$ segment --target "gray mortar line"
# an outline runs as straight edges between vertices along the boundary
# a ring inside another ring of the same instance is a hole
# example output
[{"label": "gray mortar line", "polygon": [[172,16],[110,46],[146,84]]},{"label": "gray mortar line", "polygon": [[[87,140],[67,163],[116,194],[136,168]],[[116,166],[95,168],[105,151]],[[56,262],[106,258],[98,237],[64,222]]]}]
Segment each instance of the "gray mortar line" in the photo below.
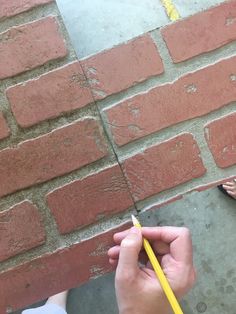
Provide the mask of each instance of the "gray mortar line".
[{"label": "gray mortar line", "polygon": [[81,168],[60,176],[47,181],[42,183],[36,184],[32,186],[21,189],[19,191],[13,192],[7,195],[0,198],[0,212],[5,210],[25,200],[26,199],[34,201],[34,195],[37,195],[37,193],[42,193],[45,195],[63,186],[71,183],[77,180],[81,180],[91,175],[97,174],[101,171],[105,170],[117,164],[116,160],[112,155],[107,157],[103,158]]},{"label": "gray mortar line", "polygon": [[122,213],[114,215],[105,219],[101,220],[101,222],[92,224],[84,227],[84,228],[77,230],[66,235],[59,235],[57,231],[58,238],[55,243],[51,243],[51,246],[42,245],[26,252],[20,254],[0,263],[0,272],[7,271],[9,269],[28,262],[36,258],[40,258],[41,256],[49,253],[52,254],[56,251],[63,249],[69,248],[74,245],[79,244],[79,243],[93,238],[98,235],[118,227],[123,224],[131,221],[130,218],[131,214],[136,214],[136,209],[129,208],[128,210]]},{"label": "gray mortar line", "polygon": [[57,7],[57,5],[55,1],[52,2],[47,4],[45,4],[39,5],[28,10],[23,12],[18,13],[15,15],[5,18],[0,19],[0,32],[4,32],[10,28],[13,27],[18,26],[29,23],[34,22],[35,20],[44,18],[51,14],[60,14],[60,12]]},{"label": "gray mortar line", "polygon": [[236,112],[236,103],[234,102],[226,106],[203,116],[194,119],[188,120],[160,131],[134,142],[129,146],[127,151],[124,151],[124,148],[120,150],[118,155],[121,162],[126,159],[143,151],[146,149],[170,139],[180,134],[188,132],[192,133],[199,146],[202,159],[205,166],[209,171],[205,175],[187,182],[180,185],[157,194],[142,201],[136,202],[138,210],[140,210],[152,202],[156,202],[160,197],[161,202],[180,194],[187,193],[188,191],[203,185],[223,179],[231,176],[236,169],[236,165],[222,169],[218,168],[209,149],[204,136],[204,129],[205,125],[217,119],[223,118],[227,115]]},{"label": "gray mortar line", "polygon": [[162,129],[130,142],[125,145],[120,147],[116,146],[116,152],[120,161],[123,161],[130,157],[131,157],[153,146],[161,143],[172,138],[181,133],[190,132],[197,125],[201,125],[215,119],[220,118],[224,115],[236,112],[236,102],[231,103],[213,111],[207,114],[202,115],[191,119],[186,120]]},{"label": "gray mortar line", "polygon": [[173,198],[180,195],[184,195],[189,193],[198,188],[207,184],[210,184],[218,181],[223,180],[229,177],[232,177],[232,173],[236,173],[236,166],[232,166],[228,168],[227,168],[221,176],[214,175],[215,177],[210,180],[210,181],[206,179],[206,175],[200,177],[196,179],[191,180],[185,183],[179,185],[172,188],[159,193],[152,196],[148,197],[144,200],[137,202],[136,203],[139,212],[141,212],[145,211],[154,206],[160,204]]},{"label": "gray mortar line", "polygon": [[[192,70],[193,66],[192,62],[196,63],[195,66],[200,64],[200,68],[204,64],[209,65],[209,55],[211,55],[212,59],[211,58],[210,62],[215,62],[220,60],[214,60],[217,58],[221,58],[219,57],[226,58],[225,53],[226,49],[228,54],[232,53],[233,49],[235,49],[235,43],[234,43],[232,44],[227,45],[227,50],[224,45],[224,47],[217,50],[217,52],[211,53],[207,53],[207,58],[204,57],[206,56],[199,56],[183,63],[181,63],[181,66],[186,66],[190,68]],[[92,229],[85,227],[87,228],[83,232],[79,231],[73,232],[73,238],[75,239],[72,239],[72,234],[68,234],[68,236],[63,236],[64,240],[60,243],[66,243],[70,245],[75,243],[70,241],[77,241],[78,240],[78,236],[77,232],[81,233],[80,234],[81,239],[83,239],[85,235],[89,236],[94,235],[94,231],[97,230],[99,232],[102,230],[98,230],[99,229],[101,228],[100,222],[94,226],[90,228]],[[45,74],[45,66],[41,66],[39,71],[39,68],[30,71],[31,73],[25,73],[14,78],[17,82],[22,82],[22,78],[23,80],[35,78],[35,76],[31,77],[33,72],[41,73],[38,75]],[[45,187],[47,185],[50,190],[52,187],[52,181],[55,181],[60,187],[62,183],[62,181],[67,180],[62,184],[71,183],[71,179],[70,175],[72,174],[68,174],[62,177],[61,179],[61,177],[53,179],[52,180],[41,184]],[[134,92],[139,92],[142,86],[142,84],[146,91],[148,84],[148,82],[141,83],[136,87],[129,89],[128,94],[132,94],[134,89]],[[179,73],[175,76],[181,75],[181,70],[178,69],[179,65],[174,65],[174,67],[171,60],[170,65],[170,70],[175,73]],[[102,103],[110,102],[112,98],[117,98],[119,96],[127,98],[127,91],[123,92],[122,92],[117,95],[109,97],[109,99],[101,102]],[[116,226],[116,223],[114,226],[113,219],[115,223],[116,221],[116,216],[113,216],[112,219],[108,218],[108,222],[104,222],[104,226],[108,225],[112,227]],[[114,149],[113,144],[114,146],[114,144],[110,142],[109,137],[107,134],[108,142],[109,142],[111,143],[111,147],[115,156],[116,156],[116,160],[120,165],[118,155]],[[153,78],[149,81],[152,83],[148,85],[150,86],[155,86],[152,84],[160,83],[161,80],[159,78]],[[64,123],[67,123],[67,121],[63,121],[65,117],[54,118],[55,121],[60,120],[59,125],[60,126],[64,126]],[[30,17],[32,19],[32,11],[29,11],[25,13],[21,13],[21,16],[25,15],[25,18]],[[158,49],[163,57],[165,54],[163,53],[164,49],[164,48],[159,46],[158,44]],[[78,173],[81,173],[81,168],[80,170],[74,171],[73,172],[73,178],[76,177]],[[22,23],[20,18],[18,17],[14,17],[14,19],[18,24]],[[163,83],[167,82],[166,79],[171,79],[171,74],[168,78],[164,78],[164,74],[162,80]],[[145,199],[145,200],[142,204],[142,206],[149,202],[150,202],[150,197],[149,199]],[[98,109],[103,126],[104,124],[103,118],[99,109],[98,107]],[[14,25],[6,23],[4,23],[5,27],[8,28]],[[164,64],[168,58],[168,51],[166,55],[163,59],[164,60]],[[52,68],[48,71],[53,70],[55,65],[55,61],[52,61]],[[176,187],[173,189],[174,197],[176,194],[177,188]],[[45,209],[44,215],[49,215],[51,214],[47,213],[48,209],[49,208]],[[62,65],[64,65],[64,62],[69,62],[66,59],[61,62]],[[123,216],[123,219],[128,218],[129,212],[128,214]],[[32,189],[33,194],[34,194],[33,190],[39,188],[34,186]],[[236,167],[230,167],[230,170],[227,170],[227,172],[232,171],[231,168],[233,169]],[[37,256],[40,248],[35,248],[35,252],[37,249]],[[40,201],[40,206],[38,205],[41,209],[41,201],[39,199],[37,203]],[[104,127],[104,132],[106,132],[106,124]],[[52,233],[52,235],[56,235],[55,230]],[[70,39],[68,42],[68,37],[67,36],[67,46],[69,41],[70,44]],[[40,128],[42,127],[37,125],[35,128]],[[52,6],[48,5],[45,7],[49,8]],[[37,16],[39,18],[44,17],[44,15],[39,16],[41,17]],[[73,116],[72,120],[77,114],[73,114]],[[158,42],[158,37],[154,37]],[[189,69],[186,69],[187,73],[189,73]],[[52,129],[54,129],[56,125],[53,125]],[[105,103],[104,108],[108,107]],[[224,170],[224,176],[226,173],[225,168]],[[56,228],[55,221],[54,223],[54,228]],[[36,11],[40,12],[41,8]],[[209,158],[209,151],[208,153],[207,158]],[[189,186],[189,182],[186,183],[188,184],[184,184]],[[61,21],[62,19],[60,16],[59,20]],[[70,61],[75,61],[74,59],[72,60],[70,58]],[[56,67],[57,68],[58,67],[58,63],[57,62]],[[166,70],[167,66],[165,63],[165,68]],[[16,260],[16,258],[15,257],[14,260],[14,264]],[[101,170],[95,169],[99,172]],[[50,223],[52,223],[52,221],[50,218]],[[96,104],[100,105],[97,101]],[[136,211],[137,211],[137,207],[135,206]],[[65,28],[63,23],[63,27],[65,30]],[[82,109],[78,109],[79,112]],[[126,178],[124,175],[126,182],[127,182]],[[217,177],[217,180],[219,180],[219,177]],[[107,227],[105,227],[104,231],[105,229],[106,231]],[[171,66],[172,66],[173,69],[171,70]],[[141,205],[141,202],[139,202],[138,207],[140,203]],[[65,33],[64,35],[63,33],[64,37],[65,39]],[[176,71],[176,67],[177,69],[179,71]],[[41,130],[37,132],[42,132]],[[24,20],[24,25],[25,23],[25,19]],[[28,22],[31,21],[31,20],[28,20]],[[2,32],[2,26],[0,29],[1,29]],[[163,194],[167,194],[165,193],[160,193]],[[71,116],[71,114],[67,115]],[[98,166],[94,166],[95,168]],[[94,168],[92,172],[95,170]],[[153,201],[155,197],[154,197],[152,201]],[[11,85],[6,84],[9,86]],[[21,191],[19,194],[22,193]],[[27,254],[26,252],[25,257]],[[74,58],[74,56],[71,57]],[[198,60],[201,59],[201,61]],[[45,131],[48,132],[48,130]],[[45,197],[45,195],[42,196]],[[58,15],[58,10],[57,13]],[[170,61],[170,56],[169,59]]]},{"label": "gray mortar line", "polygon": [[[37,20],[41,18],[51,16],[55,16],[58,22],[60,30],[66,44],[68,50],[68,54],[66,57],[53,60],[48,62],[43,65],[31,70],[17,75],[13,77],[1,80],[0,95],[0,107],[7,121],[12,133],[9,138],[8,138],[0,142],[0,149],[4,148],[10,144],[16,145],[17,142],[16,137],[18,137],[20,142],[30,136],[28,132],[26,137],[24,137],[27,131],[37,129],[36,133],[41,131],[37,130],[42,127],[37,124],[37,125],[26,129],[22,129],[17,123],[10,109],[10,104],[9,104],[5,94],[5,90],[9,87],[17,84],[37,78],[42,75],[66,65],[69,63],[77,60],[76,55],[71,43],[67,32],[64,25],[58,9],[55,3],[35,8],[27,12],[25,12],[6,20],[6,21],[10,20],[10,22],[15,24],[11,26],[19,25],[19,21],[23,21],[23,24]],[[52,121],[48,121],[43,125],[43,129],[46,125],[50,126],[52,123]],[[62,114],[58,119],[63,122]],[[2,30],[2,24],[0,20],[0,30]]]},{"label": "gray mortar line", "polygon": [[14,146],[14,147],[19,144],[25,141],[40,137],[41,136],[46,135],[55,130],[60,129],[69,125],[83,120],[87,118],[98,120],[99,118],[96,106],[92,103],[84,107],[76,109],[69,113],[62,113],[59,117],[52,118],[42,122],[26,128],[21,128],[17,123],[13,124],[9,124],[12,130],[12,133],[10,137],[5,139],[0,142],[0,149],[8,148]]},{"label": "gray mortar line", "polygon": [[[30,253],[25,252],[24,256],[27,256],[33,252],[38,256],[38,252],[44,252],[48,246],[52,245],[55,239],[60,239],[57,241],[64,241],[58,234],[55,221],[49,209],[46,204],[45,197],[46,193],[54,189],[62,186],[82,177],[91,174],[95,174],[102,170],[107,168],[117,163],[117,159],[114,160],[115,156],[107,138],[104,128],[103,129],[110,156],[94,162],[82,168],[40,184],[32,187],[26,188],[18,192],[12,193],[5,197],[1,198],[0,203],[2,205],[1,211],[8,208],[23,200],[27,199],[37,205],[43,217],[44,225],[47,235],[49,238],[43,248],[37,248],[30,250]],[[63,116],[48,120],[28,128],[23,129],[19,127],[9,109],[10,107],[5,96],[0,99],[4,113],[11,128],[13,135],[1,142],[0,149],[8,148],[18,144],[28,139],[34,138],[48,133],[56,128],[65,126],[69,123],[82,118],[86,118],[91,115],[91,110],[93,115],[100,119],[98,115],[100,115],[96,105],[91,104],[85,108],[81,108],[77,109],[72,112],[63,114]],[[56,6],[46,6],[45,12],[37,7],[37,14],[32,16],[32,11],[23,13],[23,23],[19,17],[10,20],[15,21],[14,25],[20,24],[24,24],[46,16],[51,16],[52,13],[56,15],[60,25],[61,31],[67,44],[67,49],[69,46],[69,55],[61,61],[54,60],[42,66],[27,72],[18,75],[13,78],[2,80],[2,91],[8,87],[22,82],[28,80],[34,79],[41,75],[64,65],[67,65],[68,61],[77,61],[75,53],[61,17]],[[114,227],[115,215],[108,221],[103,224],[110,225]],[[102,221],[98,221],[98,226],[91,229],[100,229]],[[5,23],[5,28],[9,28],[13,25]],[[77,239],[81,231],[75,232]],[[14,257],[14,264],[18,257]],[[83,235],[88,234],[83,230]],[[125,215],[123,220],[127,218]],[[69,241],[67,236],[67,243]],[[45,188],[47,191],[45,194]],[[3,31],[1,26],[1,31]]]},{"label": "gray mortar line", "polygon": [[114,155],[119,166],[126,183],[128,191],[133,202],[136,212],[137,214],[137,210],[135,201],[130,189],[128,180],[127,179],[125,175],[123,170],[122,165],[121,165],[115,149],[112,142],[110,137],[109,136],[107,128],[105,127],[101,111],[100,111],[96,101],[93,94],[92,88],[89,82],[89,78],[88,78],[86,73],[84,70],[83,66],[81,66],[83,73],[86,79],[89,84],[89,87],[95,104],[100,117],[101,123],[103,127],[104,132],[106,136],[106,138],[109,143]]},{"label": "gray mortar line", "polygon": [[[214,51],[200,55],[189,60],[178,64],[174,64],[171,60],[169,54],[167,50],[164,46],[164,42],[162,39],[162,44],[160,47],[158,46],[165,68],[165,72],[163,74],[152,77],[142,82],[138,83],[134,86],[132,86],[127,89],[112,95],[111,95],[104,99],[96,101],[100,110],[104,111],[110,108],[127,99],[146,92],[153,88],[177,81],[180,78],[186,75],[208,67],[209,66],[236,55],[236,41],[218,49]],[[156,34],[155,36],[155,40],[158,38]],[[158,29],[155,33],[159,33]],[[158,40],[161,40],[160,36]]]}]

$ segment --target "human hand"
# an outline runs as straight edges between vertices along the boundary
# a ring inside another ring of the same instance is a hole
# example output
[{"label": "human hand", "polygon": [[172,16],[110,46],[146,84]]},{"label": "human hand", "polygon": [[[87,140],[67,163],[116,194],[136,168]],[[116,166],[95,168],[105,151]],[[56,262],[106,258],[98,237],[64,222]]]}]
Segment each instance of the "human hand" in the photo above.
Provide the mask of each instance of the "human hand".
[{"label": "human hand", "polygon": [[[169,227],[146,227],[140,228],[132,227],[131,229],[115,234],[114,239],[116,245],[108,251],[109,261],[112,265],[117,266],[115,281],[116,294],[120,314],[166,314],[170,312],[170,307],[154,271],[151,266],[145,253],[142,249],[142,236],[149,240],[174,293],[177,298],[181,298],[190,290],[194,283],[196,277],[192,257],[192,246],[190,233],[187,228]],[[140,267],[138,262],[141,262],[144,266]]]}]

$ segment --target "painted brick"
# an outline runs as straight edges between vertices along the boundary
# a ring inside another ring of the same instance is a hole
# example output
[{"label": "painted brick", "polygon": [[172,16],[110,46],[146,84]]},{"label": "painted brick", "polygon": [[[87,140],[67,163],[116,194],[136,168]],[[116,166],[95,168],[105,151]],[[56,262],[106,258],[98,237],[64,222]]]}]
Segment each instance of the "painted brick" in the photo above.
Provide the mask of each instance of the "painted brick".
[{"label": "painted brick", "polygon": [[146,93],[135,96],[105,111],[107,114],[110,128],[117,145],[123,145],[129,142],[183,121],[198,117],[220,108],[236,100],[236,57],[232,57],[192,73],[187,74],[176,81],[175,82],[156,87]]},{"label": "painted brick", "polygon": [[49,61],[57,59],[66,56],[67,50],[62,36],[59,31],[59,26],[55,17],[48,17],[37,21],[12,28],[5,32],[0,34],[0,49],[1,53],[0,64],[0,79],[7,78],[32,69],[36,67],[44,64]]},{"label": "painted brick", "polygon": [[129,183],[131,192],[135,201],[141,200],[165,190],[176,186],[180,184],[201,176],[205,173],[206,169],[205,169],[200,156],[200,151],[196,142],[191,134],[183,134],[167,141],[147,149],[141,153],[129,158],[123,162],[122,166]]},{"label": "painted brick", "polygon": [[103,157],[107,154],[107,147],[99,123],[94,119],[89,118],[82,121],[79,121],[70,125],[56,130],[50,133],[37,138],[25,141],[14,148],[8,148],[0,151],[0,196],[8,194],[29,186],[46,181],[61,175],[68,173]]},{"label": "painted brick", "polygon": [[41,5],[52,2],[54,0],[10,0],[12,1],[6,0],[0,0],[0,19],[9,17],[14,16],[18,14],[29,10],[40,5]]},{"label": "painted brick", "polygon": [[28,201],[25,201],[7,210],[0,212],[0,261],[5,260],[20,253],[24,252],[40,245],[45,242],[45,233],[42,224],[40,215],[37,209],[33,204]]},{"label": "painted brick", "polygon": [[216,49],[236,40],[236,0],[226,2],[216,7],[197,14],[186,19],[170,25],[162,29],[162,34],[166,43],[173,60],[176,63],[189,59],[193,57]]},{"label": "painted brick", "polygon": [[115,165],[98,173],[92,175],[81,180],[77,180],[50,193],[47,197],[48,204],[56,220],[60,233],[64,234],[70,232],[79,227],[83,226],[83,227],[109,215],[121,212],[125,210],[133,204],[125,179],[119,165]]},{"label": "painted brick", "polygon": [[2,113],[0,111],[0,139],[3,139],[9,136],[10,135],[10,131],[6,121]]},{"label": "painted brick", "polygon": [[217,165],[221,168],[225,168],[236,164],[236,113],[234,113],[209,123],[205,128],[205,136],[212,154]]},{"label": "painted brick", "polygon": [[105,232],[94,237],[74,245],[68,248],[64,248],[59,250],[37,258],[24,264],[0,273],[0,308],[9,308],[15,310],[43,299],[58,292],[80,285],[88,280],[102,275],[112,270],[108,262],[107,251],[113,244],[112,238],[114,233],[125,229],[131,227],[131,222],[127,223]]},{"label": "painted brick", "polygon": [[66,112],[83,107],[89,103],[93,102],[93,98],[85,78],[79,62],[75,62],[58,69],[50,72],[36,79],[12,87],[7,90],[7,96],[11,105],[11,108],[15,116],[18,123],[21,127],[27,127],[50,118],[54,118]]},{"label": "painted brick", "polygon": [[150,77],[160,74],[164,72],[162,61],[156,46],[149,35],[145,35],[127,43],[103,52],[89,58],[81,61],[83,67],[92,89],[95,99],[101,99],[107,96],[126,89],[134,85],[138,82],[142,82]]},{"label": "painted brick", "polygon": [[227,181],[231,181],[236,179],[235,175],[230,177],[226,178],[218,180],[218,181],[211,182],[207,184],[199,186],[192,191],[196,191],[201,192],[209,189],[214,188],[219,185],[226,183]]}]

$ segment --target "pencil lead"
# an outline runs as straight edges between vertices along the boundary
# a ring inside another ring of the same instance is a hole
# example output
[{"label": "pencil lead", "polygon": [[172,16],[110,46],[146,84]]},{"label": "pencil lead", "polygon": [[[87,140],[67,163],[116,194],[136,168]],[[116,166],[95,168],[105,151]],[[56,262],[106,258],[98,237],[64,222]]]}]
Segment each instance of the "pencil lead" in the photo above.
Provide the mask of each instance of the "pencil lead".
[{"label": "pencil lead", "polygon": [[131,215],[132,221],[134,226],[137,225],[139,225],[139,222],[137,218],[133,215]]}]

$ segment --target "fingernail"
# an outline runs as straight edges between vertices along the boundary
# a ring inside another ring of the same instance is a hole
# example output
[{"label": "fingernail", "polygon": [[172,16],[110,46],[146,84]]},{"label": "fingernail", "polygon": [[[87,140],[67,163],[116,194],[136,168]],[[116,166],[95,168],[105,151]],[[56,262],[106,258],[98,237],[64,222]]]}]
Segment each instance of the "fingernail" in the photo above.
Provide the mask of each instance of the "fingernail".
[{"label": "fingernail", "polygon": [[134,226],[134,228],[133,226],[130,230],[130,233],[137,234],[139,234],[140,231],[139,228],[138,228]]}]

